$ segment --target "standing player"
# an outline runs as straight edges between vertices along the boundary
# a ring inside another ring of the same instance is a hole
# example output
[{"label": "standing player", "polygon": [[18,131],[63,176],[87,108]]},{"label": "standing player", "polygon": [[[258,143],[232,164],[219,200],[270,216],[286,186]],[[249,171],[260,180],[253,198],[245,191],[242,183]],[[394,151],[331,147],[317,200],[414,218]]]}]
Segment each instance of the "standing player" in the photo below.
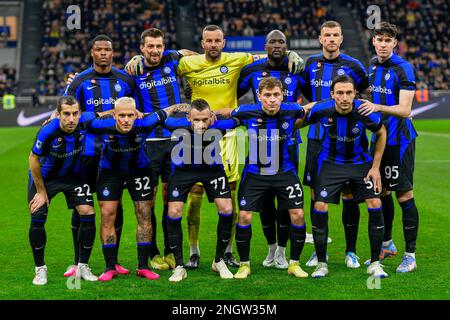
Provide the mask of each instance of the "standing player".
[{"label": "standing player", "polygon": [[[353,78],[356,84],[357,91],[361,94],[368,86],[368,78],[364,67],[360,61],[340,52],[340,47],[343,41],[342,29],[340,24],[335,21],[327,21],[322,24],[320,33],[319,40],[322,45],[322,53],[311,56],[307,59],[305,69],[302,75],[302,93],[309,102],[316,102],[325,99],[330,98],[332,79],[339,75],[347,75]],[[360,213],[358,205],[353,201],[352,196],[348,194],[343,196],[343,208],[342,217],[346,239],[346,253],[345,262],[348,268],[357,268],[360,266],[356,254],[356,244]],[[311,188],[311,197],[310,214],[312,220],[314,214],[313,210],[314,206],[314,178],[317,172],[317,158],[320,151],[324,128],[319,124],[314,124],[309,127],[305,167],[303,183]],[[317,266],[317,256],[314,252],[306,266]]]},{"label": "standing player", "polygon": [[[287,46],[287,40],[285,35],[279,30],[272,30],[266,37],[266,41],[265,48],[267,52],[267,57],[259,60],[245,67],[241,72],[238,84],[238,97],[242,96],[251,88],[256,103],[258,101],[258,87],[261,80],[267,77],[274,77],[280,80],[283,86],[283,102],[296,102],[300,97],[300,84],[299,75],[291,74],[288,69],[288,60],[286,56]],[[288,268],[288,263],[286,259],[285,252],[286,245],[289,237],[290,216],[288,210],[277,210],[275,206],[275,194],[270,192],[264,196],[260,212],[260,217],[265,237],[269,246],[269,252],[262,264],[266,267],[274,266],[280,269],[284,269]],[[289,152],[297,172],[298,172],[298,144],[302,142],[298,131],[296,131],[296,137],[289,141]]]},{"label": "standing player", "polygon": [[170,246],[174,253],[176,260],[176,267],[169,281],[178,282],[186,278],[187,274],[183,264],[183,246],[181,222],[184,203],[185,203],[189,192],[196,183],[201,182],[206,191],[209,201],[215,203],[218,211],[219,218],[217,228],[216,254],[212,266],[212,270],[219,273],[222,279],[232,279],[233,275],[228,269],[223,259],[225,250],[230,240],[232,225],[232,212],[231,193],[220,155],[220,141],[225,130],[234,128],[238,125],[238,121],[233,119],[225,120],[219,120],[213,123],[211,110],[208,103],[202,99],[192,100],[191,109],[187,117],[179,118],[169,118],[165,124],[180,141],[174,148],[172,154],[172,170],[169,181],[169,211],[168,226]]},{"label": "standing player", "polygon": [[106,264],[106,271],[99,277],[100,281],[111,281],[118,273],[115,267],[117,263],[117,256],[116,245],[117,237],[114,226],[117,209],[125,184],[134,203],[136,216],[138,223],[136,232],[138,263],[137,275],[152,280],[160,277],[148,269],[148,263],[152,236],[151,215],[151,202],[153,194],[151,179],[151,172],[145,150],[145,140],[154,128],[164,121],[166,117],[184,105],[179,105],[160,110],[140,120],[136,120],[137,113],[134,99],[129,97],[123,97],[116,100],[113,113],[115,118],[99,119],[88,124],[87,131],[100,136],[104,144],[100,161],[97,185],[97,193],[102,215],[101,231],[102,249]]},{"label": "standing player", "polygon": [[[332,99],[325,100],[314,105],[306,119],[308,123],[320,123],[324,129],[324,137],[321,150],[318,157],[317,173],[314,186],[315,196],[314,213],[312,222],[314,242],[318,260],[318,265],[312,274],[313,278],[325,277],[328,273],[326,254],[328,231],[328,203],[338,204],[342,189],[348,185],[357,203],[365,200],[369,213],[369,225],[368,229],[371,251],[371,262],[367,270],[368,274],[375,277],[388,277],[379,262],[379,253],[381,248],[384,229],[381,201],[379,197],[381,190],[380,164],[386,141],[386,130],[383,126],[380,114],[376,113],[368,116],[361,115],[358,111],[363,102],[355,99],[356,93],[355,83],[351,77],[343,75],[334,78],[331,87],[331,93]],[[367,137],[365,132],[366,128],[375,133],[377,140],[373,159],[369,154]]]},{"label": "standing player", "polygon": [[[133,91],[133,81],[125,72],[112,66],[113,56],[113,42],[107,35],[98,35],[93,39],[91,49],[91,56],[93,60],[93,66],[85,70],[76,76],[66,89],[65,95],[71,95],[77,98],[80,104],[81,111],[98,112],[111,110],[116,99],[126,96],[130,96]],[[99,138],[95,139],[93,134],[87,134],[84,143],[84,148],[82,160],[83,173],[88,183],[90,193],[95,192],[102,144]],[[69,277],[75,274],[79,257],[77,236],[80,224],[80,218],[75,208],[72,213],[72,230],[75,258],[75,263],[69,267],[64,275]],[[115,222],[115,226],[117,237],[117,251],[119,248],[123,222],[123,209],[121,203],[119,205]],[[129,274],[128,270],[117,264],[116,271],[121,274]]]},{"label": "standing player", "polygon": [[394,214],[394,206],[390,191],[395,191],[397,199],[402,209],[403,231],[406,244],[403,260],[396,271],[401,273],[406,272],[411,272],[416,269],[415,253],[419,219],[418,212],[414,199],[413,188],[413,179],[415,148],[415,140],[417,134],[409,117],[411,113],[412,104],[416,87],[415,72],[412,65],[393,52],[397,44],[397,29],[395,25],[383,21],[379,28],[374,30],[372,42],[375,48],[377,56],[373,59],[370,68],[370,90],[372,103],[367,101],[359,111],[364,115],[379,111],[383,114],[383,121],[388,133],[386,150],[383,156],[381,167],[384,188],[382,196],[383,210],[386,225],[386,229],[381,254],[381,259],[397,254],[397,250],[392,240],[392,226]]},{"label": "standing player", "polygon": [[261,208],[262,199],[267,192],[273,192],[276,196],[281,210],[288,209],[290,216],[290,232],[291,250],[288,274],[303,278],[309,275],[300,268],[299,259],[306,239],[306,227],[304,219],[302,187],[288,149],[289,142],[294,136],[296,120],[304,117],[306,111],[298,104],[291,104],[283,103],[283,85],[277,78],[269,77],[260,81],[258,89],[258,99],[262,102],[252,105],[243,105],[232,111],[231,115],[241,121],[247,127],[249,139],[249,152],[243,172],[243,178],[240,184],[238,197],[240,206],[239,221],[236,227],[236,242],[241,262],[239,269],[234,277],[240,279],[246,279],[250,274],[250,243],[252,235],[251,221],[253,212]]},{"label": "standing player", "polygon": [[[165,51],[164,40],[164,33],[160,30],[153,27],[142,32],[140,49],[143,56],[143,75],[134,75],[135,92],[134,94],[138,110],[145,113],[155,112],[175,104],[181,103],[181,99],[176,72],[180,59],[184,56],[188,56],[197,53],[183,49],[178,51],[174,50]],[[176,267],[174,257],[170,250],[167,234],[167,214],[168,210],[167,195],[167,179],[171,169],[171,163],[170,156],[173,145],[170,132],[161,126],[157,126],[147,139],[147,153],[152,170],[152,180],[155,185],[155,192],[152,204],[152,226],[153,230],[152,245],[150,256],[152,269],[165,270]],[[158,186],[159,178],[161,176],[163,205],[162,224],[164,239],[164,258],[161,257],[156,240],[157,223],[154,211],[154,204]]]},{"label": "standing player", "polygon": [[[209,25],[204,28],[202,34],[202,44],[205,54],[196,56],[184,57],[180,60],[177,71],[178,75],[185,76],[192,89],[192,99],[204,98],[208,102],[213,111],[224,107],[237,106],[237,83],[240,72],[244,66],[253,62],[260,57],[244,53],[222,53],[225,43],[223,30],[219,26]],[[190,244],[190,258],[186,266],[193,269],[199,266],[200,253],[198,245],[198,237],[200,221],[200,209],[203,198],[203,188],[197,184],[193,189],[188,198],[187,219]],[[236,219],[236,182],[239,178],[237,154],[236,150],[236,137],[235,132],[231,132],[221,141],[222,156],[225,169],[230,185],[233,202],[234,222]],[[289,64],[295,74],[300,72],[303,67],[303,61],[295,52],[291,51],[287,53]],[[231,254],[231,241],[226,250],[224,259],[227,265],[235,267],[239,265]],[[130,73],[139,62],[137,58],[133,63],[126,66]]]},{"label": "standing player", "polygon": [[29,157],[30,177],[28,189],[28,199],[31,216],[31,224],[29,232],[29,241],[32,248],[35,264],[35,276],[32,284],[44,286],[47,282],[47,267],[44,261],[44,253],[46,242],[45,224],[51,199],[60,192],[64,193],[68,207],[72,209],[76,208],[81,216],[81,222],[78,231],[77,238],[79,257],[76,264],[77,269],[75,274],[88,281],[97,281],[97,277],[93,275],[89,267],[88,262],[95,239],[95,216],[92,195],[89,190],[89,186],[81,175],[80,160],[85,135],[81,132],[82,128],[79,124],[81,115],[79,104],[71,95],[58,99],[56,114],[57,119],[51,120],[39,130]]}]

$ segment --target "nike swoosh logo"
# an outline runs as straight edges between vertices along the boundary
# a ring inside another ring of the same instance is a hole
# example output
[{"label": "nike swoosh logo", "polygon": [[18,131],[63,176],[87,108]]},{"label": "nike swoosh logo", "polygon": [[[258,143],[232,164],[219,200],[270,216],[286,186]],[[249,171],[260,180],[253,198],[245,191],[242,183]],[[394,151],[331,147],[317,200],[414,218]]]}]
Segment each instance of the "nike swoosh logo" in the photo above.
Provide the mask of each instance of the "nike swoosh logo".
[{"label": "nike swoosh logo", "polygon": [[334,124],[323,124],[324,127],[329,127],[333,125]]},{"label": "nike swoosh logo", "polygon": [[253,127],[257,127],[262,125],[260,124],[253,124],[252,122],[251,126]]},{"label": "nike swoosh logo", "polygon": [[356,226],[359,224],[346,224],[347,227],[351,227]]},{"label": "nike swoosh logo", "polygon": [[320,70],[321,69],[313,69],[312,72],[316,72]]},{"label": "nike swoosh logo", "polygon": [[257,77],[257,81],[259,81],[265,78],[261,77]]},{"label": "nike swoosh logo", "polygon": [[93,248],[93,246],[88,247],[84,246],[83,245],[84,249],[88,250]]},{"label": "nike swoosh logo", "polygon": [[434,108],[440,105],[440,102],[435,102],[415,109],[411,111],[411,116],[413,117],[424,112]]},{"label": "nike swoosh logo", "polygon": [[226,243],[230,241],[230,239],[226,239],[228,240],[222,240],[222,242]]},{"label": "nike swoosh logo", "polygon": [[60,147],[62,144],[57,144],[59,145],[53,145],[52,148],[56,148],[55,149]]},{"label": "nike swoosh logo", "polygon": [[411,226],[413,227],[405,227],[405,230],[407,230],[415,228],[415,226]]},{"label": "nike swoosh logo", "polygon": [[176,246],[172,246],[174,247],[170,246],[171,251],[172,250],[176,248],[178,247]]},{"label": "nike swoosh logo", "polygon": [[53,113],[53,111],[49,111],[44,113],[28,117],[27,117],[23,114],[25,113],[23,109],[19,114],[17,120],[17,124],[20,126],[28,126],[36,122],[41,120],[46,119]]},{"label": "nike swoosh logo", "polygon": [[230,191],[225,191],[227,192],[220,192],[220,195],[223,195],[228,193]]},{"label": "nike swoosh logo", "polygon": [[398,185],[400,183],[391,184],[390,182],[389,187],[393,187]]},{"label": "nike swoosh logo", "polygon": [[304,202],[295,202],[295,205],[299,205],[303,203]]},{"label": "nike swoosh logo", "polygon": [[35,247],[35,250],[40,250],[44,248],[46,246],[44,245],[40,247]]},{"label": "nike swoosh logo", "polygon": [[375,228],[379,229],[383,229],[385,227],[383,226],[378,226]]},{"label": "nike swoosh logo", "polygon": [[148,196],[151,192],[147,193],[143,194],[145,193],[141,194],[142,197]]},{"label": "nike swoosh logo", "polygon": [[96,87],[95,85],[93,86],[88,87],[85,89],[90,90]]},{"label": "nike swoosh logo", "polygon": [[86,202],[92,202],[94,200],[90,199],[86,199]]}]

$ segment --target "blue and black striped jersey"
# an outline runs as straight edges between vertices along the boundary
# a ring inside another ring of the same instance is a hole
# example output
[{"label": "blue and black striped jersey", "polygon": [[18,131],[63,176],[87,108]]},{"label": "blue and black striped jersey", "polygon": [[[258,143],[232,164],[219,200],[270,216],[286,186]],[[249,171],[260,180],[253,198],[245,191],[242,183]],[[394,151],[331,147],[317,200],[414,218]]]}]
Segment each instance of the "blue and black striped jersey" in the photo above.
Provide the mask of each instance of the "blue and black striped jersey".
[{"label": "blue and black striped jersey", "polygon": [[[254,97],[255,103],[259,102],[258,95],[258,88],[259,84],[264,77],[274,77],[280,80],[283,86],[283,101],[288,103],[297,102],[300,97],[300,75],[290,73],[288,69],[288,59],[284,58],[284,63],[278,67],[271,66],[268,61],[268,58],[263,58],[248,65],[242,69],[238,83],[238,97],[244,95],[247,91],[251,89]],[[301,138],[297,129],[296,134],[293,140],[289,141],[290,145],[297,143],[301,143]]]},{"label": "blue and black striped jersey", "polygon": [[219,119],[202,134],[194,133],[191,122],[184,116],[180,117],[169,117],[165,122],[164,126],[172,132],[172,141],[179,141],[172,150],[172,172],[175,168],[186,169],[196,169],[206,170],[212,167],[220,166],[223,167],[220,144],[219,143],[221,139],[225,134],[227,130],[231,130],[235,128],[240,124],[239,120],[233,118],[227,119]]},{"label": "blue and black striped jersey", "polygon": [[369,152],[366,132],[366,128],[373,132],[379,131],[383,125],[380,113],[373,113],[368,116],[363,116],[357,111],[359,107],[363,102],[359,100],[354,100],[353,110],[347,114],[341,114],[336,111],[334,100],[330,98],[314,105],[306,119],[308,123],[317,123],[323,126],[324,130],[324,134],[321,151],[318,158],[318,163],[319,172],[324,160],[328,160],[338,164],[359,164],[371,162],[373,159]]},{"label": "blue and black striped jersey", "polygon": [[84,129],[87,122],[95,118],[95,113],[86,113],[81,116],[77,129],[72,133],[67,133],[60,128],[60,120],[56,118],[52,120],[47,124],[41,128],[37,134],[31,151],[36,155],[40,157],[41,173],[44,180],[49,180],[62,177],[80,174],[80,156],[83,149],[83,145],[85,138]]},{"label": "blue and black striped jersey", "polygon": [[150,163],[145,151],[145,141],[152,131],[166,119],[166,113],[161,110],[144,117],[144,118],[135,120],[132,130],[126,134],[119,133],[116,128],[116,122],[114,118],[110,116],[93,120],[87,123],[87,131],[100,137],[103,144],[103,148],[99,166],[99,170],[106,169],[118,172],[122,174],[129,174],[135,172],[139,169],[148,168]]},{"label": "blue and black striped jersey", "polygon": [[[113,67],[110,73],[102,74],[97,72],[91,67],[78,74],[70,84],[66,88],[64,95],[72,95],[79,101],[82,112],[100,112],[107,111],[113,108],[115,100],[122,97],[132,95],[134,85],[132,78],[123,71],[117,68]],[[89,156],[100,155],[101,144],[98,138],[95,142],[94,135],[86,134],[84,155]]]},{"label": "blue and black striped jersey", "polygon": [[[308,58],[306,62],[305,68],[301,75],[301,90],[306,99],[311,102],[317,102],[331,97],[331,91],[332,79],[339,75],[348,75],[354,79],[358,92],[363,92],[368,86],[368,79],[366,71],[362,63],[358,60],[342,53],[335,59],[331,60],[326,59],[322,54],[313,55]],[[310,126],[308,133],[308,139],[321,140],[323,136],[323,129],[318,123]]]},{"label": "blue and black striped jersey", "polygon": [[248,150],[248,154],[243,172],[261,175],[274,175],[278,173],[287,172],[296,170],[289,153],[289,141],[294,137],[295,127],[295,121],[304,116],[304,109],[298,103],[282,103],[279,112],[273,116],[270,116],[263,111],[261,103],[250,105],[242,105],[232,111],[231,115],[241,121],[243,125],[247,128],[249,143]]},{"label": "blue and black striped jersey", "polygon": [[[134,95],[137,103],[138,110],[144,113],[154,112],[165,108],[175,104],[181,103],[181,97],[176,72],[179,62],[183,55],[175,50],[164,51],[162,59],[159,65],[154,67],[149,67],[145,66],[143,75],[133,76],[135,87],[135,91]],[[162,126],[158,126],[148,138],[170,138],[171,134],[168,130],[163,128]]]},{"label": "blue and black striped jersey", "polygon": [[[376,56],[371,62],[369,70],[369,90],[371,94],[371,99],[373,103],[382,105],[391,106],[399,104],[399,96],[400,90],[416,90],[416,80],[414,68],[411,64],[397,55],[394,54],[386,61],[380,64]],[[405,119],[389,115],[383,115],[383,122],[387,131],[387,145],[404,145],[412,142],[416,138],[417,134],[410,119]]]}]

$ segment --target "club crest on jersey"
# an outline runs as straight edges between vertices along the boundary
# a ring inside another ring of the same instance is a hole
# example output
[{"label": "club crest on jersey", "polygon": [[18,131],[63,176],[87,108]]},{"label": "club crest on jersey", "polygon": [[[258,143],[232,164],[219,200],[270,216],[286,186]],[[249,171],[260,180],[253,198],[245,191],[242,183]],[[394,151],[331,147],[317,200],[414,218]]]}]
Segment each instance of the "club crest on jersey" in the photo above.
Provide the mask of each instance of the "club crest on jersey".
[{"label": "club crest on jersey", "polygon": [[220,67],[220,71],[223,75],[224,74],[228,73],[228,68],[224,65]]},{"label": "club crest on jersey", "polygon": [[329,117],[328,120],[329,123],[333,123],[333,118]]},{"label": "club crest on jersey", "polygon": [[290,77],[286,77],[284,81],[286,85],[288,85],[292,83],[292,79]]},{"label": "club crest on jersey", "polygon": [[62,139],[63,138],[59,137],[57,138],[53,141],[52,148],[56,148],[55,149],[60,147],[62,144]]},{"label": "club crest on jersey", "polygon": [[345,73],[346,72],[342,69],[339,69],[337,72],[338,75],[344,75]]},{"label": "club crest on jersey", "polygon": [[42,147],[42,141],[38,140],[36,142],[36,147],[37,149],[41,149]]},{"label": "club crest on jersey", "polygon": [[287,129],[289,128],[289,123],[288,122],[284,122],[282,125],[282,128],[286,130]]},{"label": "club crest on jersey", "polygon": [[247,203],[245,199],[243,199],[240,201],[240,205],[242,206],[245,206]]},{"label": "club crest on jersey", "polygon": [[120,92],[122,89],[120,84],[118,83],[117,82],[114,86],[114,88],[116,92]]},{"label": "club crest on jersey", "polygon": [[308,173],[306,179],[309,183],[311,180],[311,176],[309,172]]},{"label": "club crest on jersey", "polygon": [[265,71],[263,73],[262,71],[262,76],[265,77],[269,74]]},{"label": "club crest on jersey", "polygon": [[108,197],[110,194],[110,192],[107,187],[105,187],[102,193],[104,195],[102,196]]},{"label": "club crest on jersey", "polygon": [[257,118],[257,121],[258,123],[262,123],[263,119],[261,118]]},{"label": "club crest on jersey", "polygon": [[175,198],[179,197],[179,195],[180,195],[178,190],[176,189],[172,192],[172,196]]},{"label": "club crest on jersey", "polygon": [[96,82],[95,78],[94,80],[93,78],[90,82],[93,84],[97,83]]},{"label": "club crest on jersey", "polygon": [[83,141],[85,137],[84,135],[80,135],[79,140],[79,141]]},{"label": "club crest on jersey", "polygon": [[167,66],[167,67],[164,68],[164,73],[169,74],[171,73],[171,68]]},{"label": "club crest on jersey", "polygon": [[389,72],[385,75],[385,79],[386,81],[390,79],[390,73]]},{"label": "club crest on jersey", "polygon": [[352,133],[354,134],[358,134],[360,131],[361,130],[357,127],[355,127],[352,129]]},{"label": "club crest on jersey", "polygon": [[319,61],[317,64],[317,68],[321,68],[321,63]]},{"label": "club crest on jersey", "polygon": [[135,142],[138,143],[142,141],[142,138],[138,136],[138,137],[135,138]]},{"label": "club crest on jersey", "polygon": [[323,198],[327,197],[328,193],[326,190],[327,189],[323,189],[320,193],[321,197],[325,197]]}]

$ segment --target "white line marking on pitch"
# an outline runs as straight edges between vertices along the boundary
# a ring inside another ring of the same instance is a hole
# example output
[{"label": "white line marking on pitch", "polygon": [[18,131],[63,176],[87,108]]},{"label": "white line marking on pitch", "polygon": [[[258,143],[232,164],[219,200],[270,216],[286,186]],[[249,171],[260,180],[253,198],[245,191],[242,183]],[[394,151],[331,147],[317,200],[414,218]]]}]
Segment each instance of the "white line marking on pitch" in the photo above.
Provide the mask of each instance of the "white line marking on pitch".
[{"label": "white line marking on pitch", "polygon": [[429,132],[418,131],[418,134],[421,135],[428,136],[432,136],[446,138],[450,138],[450,134],[441,133]]}]

